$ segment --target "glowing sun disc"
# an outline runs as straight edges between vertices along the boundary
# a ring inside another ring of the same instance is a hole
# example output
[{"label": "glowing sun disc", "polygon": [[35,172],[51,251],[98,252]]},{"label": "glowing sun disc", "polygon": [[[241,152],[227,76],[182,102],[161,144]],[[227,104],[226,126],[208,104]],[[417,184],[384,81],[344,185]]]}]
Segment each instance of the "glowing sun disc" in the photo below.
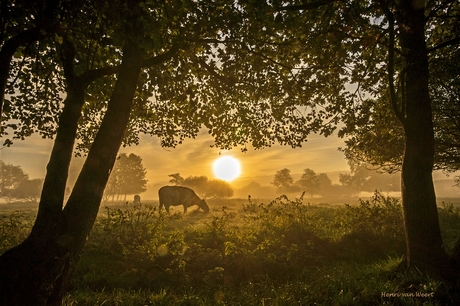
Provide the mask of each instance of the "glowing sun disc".
[{"label": "glowing sun disc", "polygon": [[213,164],[213,168],[214,174],[217,178],[227,181],[231,181],[237,178],[241,173],[241,167],[239,162],[237,159],[230,156],[222,156],[216,160]]}]

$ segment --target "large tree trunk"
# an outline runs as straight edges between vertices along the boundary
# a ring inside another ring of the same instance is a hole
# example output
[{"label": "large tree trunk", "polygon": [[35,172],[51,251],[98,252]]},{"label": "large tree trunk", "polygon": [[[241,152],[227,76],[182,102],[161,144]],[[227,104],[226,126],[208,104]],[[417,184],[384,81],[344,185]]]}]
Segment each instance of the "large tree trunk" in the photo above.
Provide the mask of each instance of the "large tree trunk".
[{"label": "large tree trunk", "polygon": [[[31,235],[21,244],[3,254],[0,258],[0,305],[61,305],[62,295],[80,255],[95,220],[106,184],[117,155],[128,121],[137,81],[140,71],[140,65],[142,57],[136,44],[132,43],[125,45],[123,59],[116,84],[109,103],[107,112],[77,181],[64,209],[58,210],[55,205],[62,195],[53,196],[51,187],[44,189],[41,200],[54,201],[53,205],[42,204]],[[62,185],[67,175],[55,167],[67,163],[68,149],[60,151],[57,147],[61,143],[56,142],[48,168]],[[63,141],[70,140],[63,136]],[[46,216],[51,216],[56,219],[50,219]],[[60,124],[67,124],[63,120]]]},{"label": "large tree trunk", "polygon": [[429,274],[451,279],[453,276],[449,257],[443,247],[438,216],[435,193],[432,176],[434,157],[434,137],[431,104],[428,88],[428,62],[425,38],[425,30],[424,1],[407,1],[401,1],[401,7],[397,10],[402,50],[405,61],[405,69],[401,74],[403,87],[400,118],[405,132],[405,150],[402,168],[402,199],[407,250],[406,263],[407,268],[417,268]]}]

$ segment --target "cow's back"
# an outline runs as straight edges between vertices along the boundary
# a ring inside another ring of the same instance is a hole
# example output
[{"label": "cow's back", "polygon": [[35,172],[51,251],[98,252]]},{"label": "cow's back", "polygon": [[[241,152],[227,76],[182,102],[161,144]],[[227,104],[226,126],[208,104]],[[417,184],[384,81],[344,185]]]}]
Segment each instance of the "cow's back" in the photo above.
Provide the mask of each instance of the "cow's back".
[{"label": "cow's back", "polygon": [[182,204],[186,206],[197,205],[200,200],[193,190],[189,188],[180,186],[164,186],[159,189],[159,199],[162,204],[169,206],[181,205]]}]

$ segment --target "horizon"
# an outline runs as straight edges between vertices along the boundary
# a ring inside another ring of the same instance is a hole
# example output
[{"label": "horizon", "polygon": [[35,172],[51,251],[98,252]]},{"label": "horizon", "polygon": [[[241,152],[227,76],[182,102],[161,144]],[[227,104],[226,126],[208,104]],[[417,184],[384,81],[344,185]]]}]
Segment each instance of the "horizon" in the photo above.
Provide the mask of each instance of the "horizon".
[{"label": "horizon", "polygon": [[[326,173],[334,185],[339,183],[339,173],[350,173],[349,165],[342,152],[337,149],[345,145],[344,140],[334,135],[327,137],[312,134],[302,147],[294,149],[290,147],[277,144],[267,148],[255,149],[249,146],[247,151],[243,153],[238,147],[228,151],[213,147],[213,138],[203,128],[195,139],[186,139],[175,148],[162,148],[158,138],[145,135],[141,135],[139,145],[128,147],[121,147],[118,153],[135,154],[142,158],[142,162],[147,171],[147,188],[162,185],[167,185],[169,181],[169,174],[178,173],[185,178],[191,176],[205,176],[209,179],[217,179],[213,169],[213,163],[222,156],[230,156],[238,160],[241,166],[241,174],[235,179],[229,182],[234,190],[243,188],[252,182],[256,182],[262,186],[270,186],[276,171],[286,168],[291,171],[291,176],[296,180],[300,177],[304,169],[308,168],[318,173]],[[45,178],[46,168],[54,140],[43,139],[36,134],[24,140],[18,140],[10,147],[3,147],[0,151],[0,159],[7,164],[18,166],[32,178]],[[73,186],[85,159],[81,157],[73,157],[69,172],[68,187]],[[436,171],[433,175],[433,180],[453,180],[442,172]],[[447,190],[443,187],[443,193],[454,194],[456,189]],[[147,190],[146,194],[156,194],[156,190]]]}]

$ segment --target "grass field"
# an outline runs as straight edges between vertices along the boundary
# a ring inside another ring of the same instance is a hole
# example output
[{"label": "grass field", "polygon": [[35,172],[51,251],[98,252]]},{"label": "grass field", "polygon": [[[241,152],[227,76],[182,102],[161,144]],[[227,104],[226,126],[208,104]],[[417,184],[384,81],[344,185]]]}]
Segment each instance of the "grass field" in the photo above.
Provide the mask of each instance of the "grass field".
[{"label": "grass field", "polygon": [[[192,208],[186,215],[182,215],[182,207],[174,207],[170,215],[158,213],[155,202],[147,202],[137,206],[111,203],[101,207],[100,214],[73,277],[70,290],[65,298],[64,305],[312,305],[459,305],[459,297],[454,288],[415,272],[402,272],[397,268],[403,259],[405,247],[400,204],[399,200],[376,193],[371,199],[345,203],[338,200],[325,201],[281,197],[272,201],[230,199],[207,201],[212,211],[207,214]],[[0,212],[0,253],[25,238],[33,221],[34,209],[29,206],[17,204],[14,210],[11,205]],[[442,200],[439,207],[441,225],[446,247],[450,252],[460,234],[460,212],[457,201]]]}]

